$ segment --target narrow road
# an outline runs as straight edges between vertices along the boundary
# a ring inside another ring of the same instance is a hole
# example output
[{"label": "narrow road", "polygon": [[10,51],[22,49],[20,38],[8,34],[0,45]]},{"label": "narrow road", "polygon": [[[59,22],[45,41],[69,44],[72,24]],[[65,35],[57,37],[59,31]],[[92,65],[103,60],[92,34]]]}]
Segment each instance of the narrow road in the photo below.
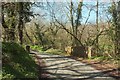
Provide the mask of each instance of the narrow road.
[{"label": "narrow road", "polygon": [[44,65],[42,65],[42,69],[45,71],[44,75],[45,73],[46,77],[51,78],[53,80],[115,80],[114,78],[107,76],[109,75],[104,74],[100,71],[95,69],[89,65],[86,64],[79,61],[77,61],[66,56],[62,56],[58,55],[46,54],[47,53],[43,54],[37,54],[37,58],[38,57],[40,58],[38,59],[41,63],[41,59],[43,64],[44,62]]}]

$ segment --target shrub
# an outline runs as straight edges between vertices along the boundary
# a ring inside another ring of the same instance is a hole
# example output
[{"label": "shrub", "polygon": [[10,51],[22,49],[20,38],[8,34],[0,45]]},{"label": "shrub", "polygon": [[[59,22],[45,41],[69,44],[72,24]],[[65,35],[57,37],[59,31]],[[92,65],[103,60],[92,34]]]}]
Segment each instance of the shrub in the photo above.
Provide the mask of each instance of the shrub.
[{"label": "shrub", "polygon": [[36,45],[30,47],[32,48],[30,49],[35,50],[40,52],[43,51],[43,47]]}]

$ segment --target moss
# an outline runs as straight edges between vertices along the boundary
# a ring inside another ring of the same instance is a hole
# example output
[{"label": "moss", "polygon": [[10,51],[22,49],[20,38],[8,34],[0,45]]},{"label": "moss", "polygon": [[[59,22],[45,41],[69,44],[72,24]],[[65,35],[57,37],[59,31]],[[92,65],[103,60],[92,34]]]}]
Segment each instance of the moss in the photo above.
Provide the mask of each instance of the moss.
[{"label": "moss", "polygon": [[9,79],[16,78],[36,78],[38,77],[37,68],[37,64],[36,66],[35,62],[29,54],[30,53],[27,53],[23,47],[16,43],[10,42],[2,42],[2,56],[3,54],[2,58],[3,62],[2,69],[2,79],[9,78]]}]

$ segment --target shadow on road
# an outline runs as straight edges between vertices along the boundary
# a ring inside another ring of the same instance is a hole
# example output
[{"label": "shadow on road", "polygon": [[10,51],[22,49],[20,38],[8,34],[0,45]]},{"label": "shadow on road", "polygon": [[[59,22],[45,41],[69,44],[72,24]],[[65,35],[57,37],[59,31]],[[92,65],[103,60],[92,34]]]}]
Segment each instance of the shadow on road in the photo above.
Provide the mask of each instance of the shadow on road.
[{"label": "shadow on road", "polygon": [[[92,68],[91,68],[90,64],[87,64],[81,63],[78,61],[77,61],[70,56],[60,56],[54,55],[56,56],[50,56],[46,54],[48,56],[42,56],[44,55],[37,56],[37,58],[40,63],[39,62],[40,66],[39,70],[40,72],[40,77],[39,77],[40,79],[38,80],[119,80],[120,78],[120,77],[109,76],[107,75],[106,74],[115,70],[116,69],[105,71],[101,71],[103,72],[96,70],[95,70]],[[43,63],[44,61],[44,65]]]}]

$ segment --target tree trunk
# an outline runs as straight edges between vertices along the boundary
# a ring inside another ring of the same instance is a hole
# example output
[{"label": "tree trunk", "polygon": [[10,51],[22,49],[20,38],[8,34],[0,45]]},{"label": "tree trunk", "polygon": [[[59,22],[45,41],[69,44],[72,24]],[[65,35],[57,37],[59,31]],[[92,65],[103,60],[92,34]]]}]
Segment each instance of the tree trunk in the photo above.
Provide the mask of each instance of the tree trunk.
[{"label": "tree trunk", "polygon": [[[11,25],[12,26],[8,26],[5,21],[4,16],[4,5],[6,4],[2,3],[1,7],[2,11],[1,10],[2,22],[2,26],[4,29],[4,41],[8,41],[8,42],[16,40],[15,39],[15,23],[14,22],[10,23]],[[12,17],[16,15],[12,12],[11,17],[12,15]],[[9,27],[11,28],[8,28]]]},{"label": "tree trunk", "polygon": [[24,25],[23,20],[23,3],[21,2],[19,2],[19,22],[18,27],[19,39],[21,46],[23,43],[23,29]]},{"label": "tree trunk", "polygon": [[[120,58],[120,9],[119,11],[120,7],[120,0],[118,3],[118,9],[119,13],[118,11],[118,17],[117,21],[118,25],[116,27],[116,53],[118,54],[115,54],[119,57],[117,58]],[[120,60],[118,60],[118,69],[120,69]]]},{"label": "tree trunk", "polygon": [[[71,3],[70,3],[70,17],[71,18],[70,21],[71,21],[71,26],[72,26],[72,33],[75,37],[72,37],[73,39],[72,39],[73,40],[73,44],[72,44],[73,46],[78,46],[80,44],[78,42],[76,39],[77,38],[77,33],[78,33],[78,26],[80,25],[81,11],[82,11],[82,1],[81,2],[80,1],[77,8],[77,19],[75,19],[73,18],[74,15],[73,15],[74,13],[73,12],[75,11],[73,10],[73,2],[71,1]],[[76,38],[75,38],[76,37]]]},{"label": "tree trunk", "polygon": [[[72,34],[76,34],[75,33],[75,28],[73,20],[73,4],[72,0],[71,0],[70,7],[70,18],[72,29]],[[72,46],[75,46],[75,39],[76,38],[72,37]],[[76,35],[74,35],[74,36],[75,36]]]},{"label": "tree trunk", "polygon": [[[119,56],[120,54],[120,11],[119,9],[118,15],[118,19],[117,20],[118,26],[116,26],[116,36],[117,48],[117,52]],[[118,3],[118,7],[120,7],[120,0]]]},{"label": "tree trunk", "polygon": [[88,46],[88,53],[87,53],[89,60],[91,58],[92,54],[92,46]]},{"label": "tree trunk", "polygon": [[[98,11],[98,7],[99,5],[98,4],[98,0],[97,0],[96,7],[96,23],[97,35],[98,35],[99,32],[98,27],[98,13],[99,15]],[[96,46],[95,44],[96,48],[96,52],[98,55],[98,47],[99,49],[98,44],[99,46],[98,41],[99,41],[97,36],[96,40]]]}]

